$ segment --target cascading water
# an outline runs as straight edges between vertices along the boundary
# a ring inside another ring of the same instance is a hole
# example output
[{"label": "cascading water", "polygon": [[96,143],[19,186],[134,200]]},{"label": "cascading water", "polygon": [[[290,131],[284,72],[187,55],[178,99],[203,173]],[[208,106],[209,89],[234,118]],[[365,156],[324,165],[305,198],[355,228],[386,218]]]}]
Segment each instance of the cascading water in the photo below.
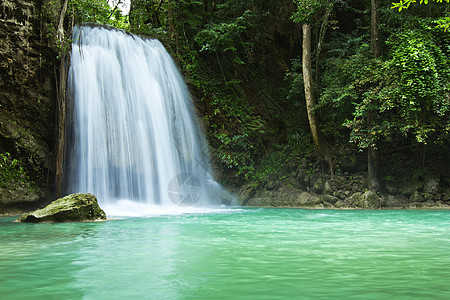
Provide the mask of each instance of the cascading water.
[{"label": "cascading water", "polygon": [[69,80],[69,86],[71,103],[67,170],[67,192],[88,192],[96,195],[107,214],[119,215],[128,213],[123,211],[132,207],[135,213],[147,214],[155,207],[177,208],[194,206],[202,207],[219,205],[223,190],[212,177],[208,157],[207,145],[200,130],[187,88],[172,59],[158,40],[145,39],[113,29],[85,26],[74,29]]}]

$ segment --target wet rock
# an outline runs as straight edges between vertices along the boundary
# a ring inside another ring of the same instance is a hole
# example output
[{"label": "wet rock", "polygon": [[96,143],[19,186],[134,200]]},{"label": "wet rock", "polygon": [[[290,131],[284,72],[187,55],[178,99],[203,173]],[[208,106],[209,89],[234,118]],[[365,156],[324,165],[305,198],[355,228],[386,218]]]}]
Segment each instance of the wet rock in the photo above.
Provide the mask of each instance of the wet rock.
[{"label": "wet rock", "polygon": [[36,223],[41,222],[62,222],[85,221],[91,221],[106,220],[106,214],[98,205],[97,199],[94,195],[82,193],[72,194],[54,201],[44,208],[40,209],[22,215],[15,221],[20,222]]}]

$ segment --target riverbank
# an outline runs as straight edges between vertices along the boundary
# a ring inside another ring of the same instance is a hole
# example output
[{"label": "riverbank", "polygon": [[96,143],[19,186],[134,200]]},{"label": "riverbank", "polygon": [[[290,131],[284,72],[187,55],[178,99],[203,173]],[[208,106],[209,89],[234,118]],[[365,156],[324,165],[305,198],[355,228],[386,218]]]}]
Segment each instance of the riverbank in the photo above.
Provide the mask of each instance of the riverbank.
[{"label": "riverbank", "polygon": [[272,181],[268,180],[259,186],[253,183],[243,186],[239,191],[240,204],[244,206],[261,207],[288,207],[321,209],[325,208],[338,209],[450,209],[450,191],[440,186],[440,178],[436,175],[426,175],[424,180],[420,180],[385,184],[382,190],[376,191],[367,190],[367,179],[364,173],[348,176],[334,176],[332,179],[325,175],[302,179],[298,176],[290,176],[286,178]]}]

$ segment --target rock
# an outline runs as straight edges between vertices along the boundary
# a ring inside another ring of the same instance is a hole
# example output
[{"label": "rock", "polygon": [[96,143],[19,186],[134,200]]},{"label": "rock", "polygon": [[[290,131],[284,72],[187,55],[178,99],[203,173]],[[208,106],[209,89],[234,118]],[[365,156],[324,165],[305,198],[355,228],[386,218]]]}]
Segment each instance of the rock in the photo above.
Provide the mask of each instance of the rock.
[{"label": "rock", "polygon": [[446,202],[450,202],[450,193],[446,193],[448,194],[443,195],[442,200]]},{"label": "rock", "polygon": [[301,206],[314,206],[322,202],[322,200],[317,196],[307,192],[303,192],[297,197],[296,204],[296,205]]},{"label": "rock", "polygon": [[380,208],[382,204],[382,198],[372,191],[368,191],[363,194],[362,194],[359,202],[359,206],[362,208]]},{"label": "rock", "polygon": [[359,200],[359,206],[363,208],[380,208],[383,202],[380,196],[378,196],[375,192],[371,191],[368,191],[363,194],[362,194],[360,199]]},{"label": "rock", "polygon": [[355,193],[349,197],[345,199],[345,202],[349,204],[348,205],[352,207],[360,205],[359,204],[362,193],[361,192],[357,192]]},{"label": "rock", "polygon": [[403,186],[401,190],[403,195],[410,195],[414,192],[421,189],[422,187],[422,183],[418,181],[412,181],[408,182],[404,185]]},{"label": "rock", "polygon": [[386,189],[389,194],[394,195],[392,194],[397,194],[399,192],[397,186],[396,186],[392,183],[387,183],[385,186]]},{"label": "rock", "polygon": [[436,194],[438,192],[439,186],[440,178],[439,174],[433,172],[429,172],[425,174],[424,179],[424,192],[432,194]]},{"label": "rock", "polygon": [[336,207],[332,204],[328,202],[323,202],[323,207],[326,208],[334,208]]},{"label": "rock", "polygon": [[[36,177],[29,173],[20,180],[15,179],[7,180],[1,179],[0,186],[4,189],[0,191],[0,214],[22,213],[36,208],[44,203],[48,203],[49,183],[53,180],[46,180],[45,174],[51,175],[54,171],[54,158],[51,154],[55,136],[54,116],[56,108],[54,98],[55,91],[54,76],[55,63],[59,60],[55,59],[56,53],[47,47],[48,43],[46,36],[48,29],[42,26],[44,20],[50,22],[42,1],[16,0],[2,0],[0,4],[0,148],[0,154],[11,153],[12,158],[20,161],[20,167],[36,173]],[[41,174],[40,179],[37,174]]]},{"label": "rock", "polygon": [[271,198],[267,197],[256,197],[249,199],[245,206],[250,206],[263,207],[272,206],[271,203],[272,203]]},{"label": "rock", "polygon": [[425,200],[421,193],[417,191],[416,191],[412,193],[409,199],[411,203],[412,202],[421,202],[425,201]]},{"label": "rock", "polygon": [[333,192],[333,187],[331,183],[327,180],[324,185],[323,189],[323,193],[324,195],[328,194],[332,194]]},{"label": "rock", "polygon": [[342,208],[346,207],[346,205],[344,201],[340,200],[335,203],[334,204],[335,207],[338,208]]},{"label": "rock", "polygon": [[404,207],[405,204],[403,200],[393,195],[388,195],[386,196],[385,197],[385,201],[383,204],[383,206],[389,208],[400,207]]},{"label": "rock", "polygon": [[256,194],[256,188],[252,185],[245,185],[241,190],[239,196],[241,204],[242,205],[246,205],[249,200]]},{"label": "rock", "polygon": [[336,197],[342,200],[346,198],[349,195],[345,196],[347,195],[343,192],[345,191],[339,190],[338,191],[334,191],[332,195],[335,197]]},{"label": "rock", "polygon": [[318,178],[315,182],[313,186],[313,189],[315,192],[320,194],[323,193],[324,187],[324,182],[322,178]]},{"label": "rock", "polygon": [[288,182],[292,187],[299,188],[301,187],[300,182],[296,179],[298,178],[292,177],[291,177]]},{"label": "rock", "polygon": [[333,204],[337,202],[338,200],[339,202],[339,198],[336,197],[331,195],[324,195],[322,198],[324,202],[329,202],[327,203]]},{"label": "rock", "polygon": [[265,186],[266,189],[270,191],[276,190],[275,189],[277,185],[277,181],[273,180],[269,180]]},{"label": "rock", "polygon": [[90,194],[79,193],[77,194],[72,194],[54,201],[44,208],[40,209],[22,215],[15,221],[20,222],[36,223],[41,222],[57,222],[80,221],[91,221],[106,220],[106,213],[99,207],[95,196]]}]

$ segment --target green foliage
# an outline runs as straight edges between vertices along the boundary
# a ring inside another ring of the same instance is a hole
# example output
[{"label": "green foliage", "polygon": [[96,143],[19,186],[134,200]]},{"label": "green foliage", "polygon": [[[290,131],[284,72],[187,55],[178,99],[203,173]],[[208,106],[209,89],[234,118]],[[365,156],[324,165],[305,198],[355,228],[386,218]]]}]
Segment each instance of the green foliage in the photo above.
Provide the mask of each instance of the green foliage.
[{"label": "green foliage", "polygon": [[8,152],[0,154],[0,187],[6,187],[9,183],[14,182],[21,182],[28,181],[29,179],[20,161],[16,159],[12,158]]},{"label": "green foliage", "polygon": [[253,16],[251,11],[247,10],[240,16],[227,22],[223,22],[218,24],[211,23],[206,25],[206,28],[200,31],[194,38],[197,43],[201,46],[200,52],[204,51],[209,52],[228,52],[226,51],[236,52],[236,46],[241,43],[245,44],[245,42],[241,42],[243,37],[240,35],[254,25],[247,20]]},{"label": "green foliage", "polygon": [[444,31],[447,31],[449,29],[450,25],[450,17],[446,16],[448,17],[446,17],[436,20],[437,26],[438,27],[444,29]]},{"label": "green foliage", "polygon": [[[128,22],[125,16],[123,16],[121,10],[117,5],[119,0],[112,1],[104,0],[71,0],[68,12],[69,14],[73,9],[76,23],[89,23],[87,22],[104,24],[114,26],[118,28],[124,29],[128,28]],[[111,2],[111,7],[109,3],[109,2]]]},{"label": "green foliage", "polygon": [[[414,3],[417,3],[417,0],[401,0],[398,2],[393,2],[392,4],[392,8],[398,8],[399,11],[403,10],[401,9],[405,9],[409,8],[410,5]],[[450,0],[433,0],[434,2],[441,3],[445,2],[450,3]],[[430,2],[431,4],[431,1],[425,0],[419,0],[420,4],[427,4]]]},{"label": "green foliage", "polygon": [[293,0],[296,5],[296,10],[292,16],[292,20],[296,23],[303,24],[313,24],[317,20],[319,16],[323,14],[326,9],[331,9],[336,1],[330,0]]},{"label": "green foliage", "polygon": [[[408,9],[412,3],[417,3],[417,0],[401,0],[400,2],[396,2],[392,3],[392,7],[391,8],[400,10],[401,11],[404,9]],[[444,29],[444,31],[447,31],[450,26],[450,17],[446,16],[447,17],[440,18],[436,20],[437,26],[438,27]],[[420,4],[431,4],[432,2],[433,1],[423,0],[419,0]],[[448,5],[450,2],[450,0],[434,0],[434,2],[439,3],[443,3],[447,2]],[[447,5],[447,13],[449,8]]]},{"label": "green foliage", "polygon": [[[305,109],[301,68],[301,60],[286,58],[285,65],[290,69],[283,84],[291,87],[289,91],[273,92],[283,87],[273,86],[273,82],[283,82],[271,76],[276,67],[261,59],[264,55],[276,59],[272,50],[279,46],[281,52],[289,48],[298,50],[298,39],[287,42],[285,29],[278,26],[273,14],[289,7],[286,19],[293,13],[291,20],[299,24],[313,24],[313,42],[318,42],[320,25],[332,8],[333,30],[328,30],[320,57],[321,64],[312,73],[320,75],[319,86],[315,87],[318,103],[315,112],[319,117],[321,130],[337,149],[344,149],[349,141],[356,144],[350,153],[356,153],[355,148],[363,149],[371,145],[398,145],[399,140],[418,143],[436,144],[444,141],[449,130],[449,70],[450,44],[445,32],[434,28],[436,24],[445,28],[449,22],[443,15],[442,4],[428,5],[426,10],[419,5],[399,14],[387,7],[382,10],[380,29],[384,44],[382,57],[376,59],[371,55],[368,32],[369,2],[332,0],[295,0],[289,3],[272,0],[224,0],[214,1],[182,0],[178,1],[134,0],[130,12],[130,30],[161,39],[178,63],[202,113],[210,144],[214,147],[213,158],[223,169],[233,171],[240,178],[260,181],[284,168],[287,161],[312,152]],[[127,21],[106,5],[106,1],[72,0],[76,22],[98,22],[110,24],[119,20],[126,29]],[[276,142],[278,122],[287,127],[281,139]],[[415,1],[399,1],[405,8]],[[270,42],[274,45],[268,52]],[[344,21],[340,13],[346,16]]]},{"label": "green foliage", "polygon": [[[413,134],[418,142],[425,143],[430,140],[442,138],[442,130],[449,131],[449,111],[450,107],[449,98],[450,88],[447,83],[450,76],[450,62],[439,46],[436,43],[432,33],[416,30],[394,34],[387,44],[391,46],[392,59],[386,63],[386,72],[392,75],[394,80],[385,92],[389,97],[380,105],[380,112],[396,110],[397,114],[395,121],[401,132]],[[448,39],[445,47],[449,48]]]},{"label": "green foliage", "polygon": [[[286,175],[293,162],[297,165],[302,165],[301,161],[306,157],[314,153],[314,147],[309,141],[309,134],[302,131],[298,131],[300,132],[289,135],[287,139],[287,143],[282,145],[275,145],[272,151],[265,153],[261,161],[261,162],[252,174],[250,178],[260,184],[262,184],[266,182],[268,178],[276,176],[277,180],[283,180]],[[310,164],[305,171],[309,173],[313,170]]]},{"label": "green foliage", "polygon": [[[347,63],[331,65],[335,69],[332,74],[341,73],[340,80],[344,80],[328,87],[321,100],[332,104],[333,108],[338,109],[339,115],[346,111],[342,108],[349,102],[354,104],[353,118],[342,123],[350,129],[350,141],[356,142],[360,148],[365,148],[369,145],[375,145],[379,141],[388,141],[397,134],[413,137],[419,143],[439,142],[445,138],[450,128],[449,119],[449,89],[448,82],[450,66],[447,54],[443,49],[449,49],[448,39],[442,37],[440,33],[426,28],[413,30],[406,28],[391,35],[387,42],[390,48],[389,57],[385,61],[368,57],[361,53],[353,55]],[[344,74],[353,74],[348,77]],[[362,43],[361,50],[365,47]]]}]

